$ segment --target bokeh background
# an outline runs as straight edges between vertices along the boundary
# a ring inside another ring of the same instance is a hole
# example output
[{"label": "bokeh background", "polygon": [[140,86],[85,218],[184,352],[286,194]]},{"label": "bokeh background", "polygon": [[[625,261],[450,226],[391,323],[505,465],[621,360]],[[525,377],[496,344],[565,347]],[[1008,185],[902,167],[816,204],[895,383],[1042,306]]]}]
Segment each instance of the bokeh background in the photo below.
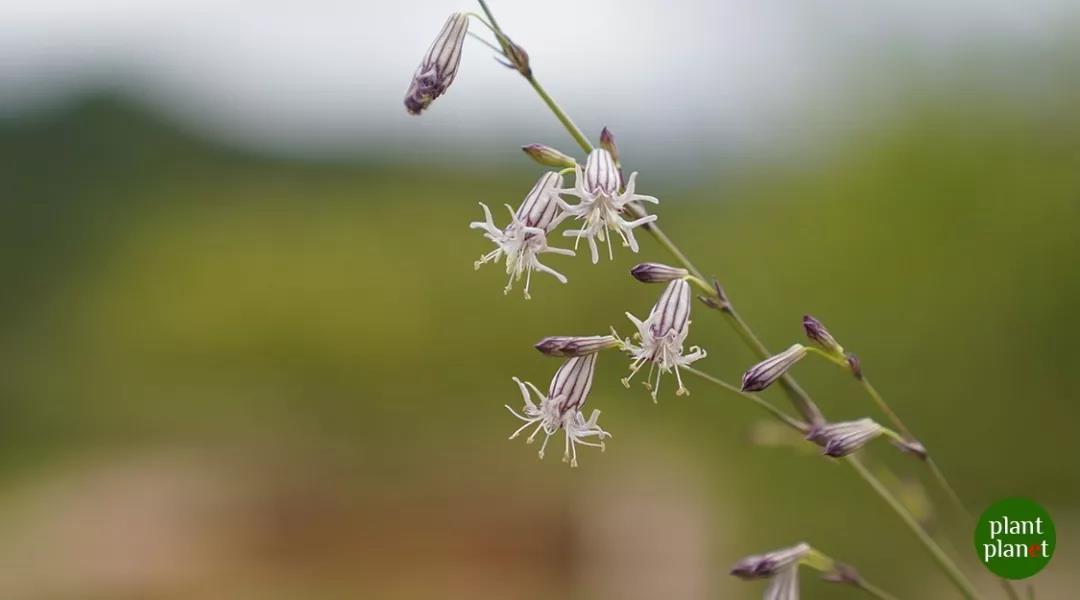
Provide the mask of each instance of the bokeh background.
[{"label": "bokeh background", "polygon": [[[903,598],[954,598],[954,592],[891,512],[845,468],[778,430],[749,403],[689,379],[693,395],[652,402],[642,388],[622,389],[623,359],[604,355],[590,401],[614,436],[605,453],[585,451],[576,471],[507,436],[518,425],[501,405],[520,402],[511,375],[545,386],[558,364],[530,348],[541,336],[630,330],[623,311],[645,314],[659,292],[625,274],[636,261],[667,259],[654,242],[593,267],[585,257],[550,259],[571,283],[537,277],[531,301],[502,293],[502,270],[471,265],[488,246],[467,224],[481,215],[477,203],[517,203],[540,172],[516,150],[524,142],[575,148],[525,83],[470,41],[456,85],[421,118],[408,117],[400,103],[412,71],[446,15],[469,2],[342,3],[14,1],[0,7],[0,527],[0,597],[21,599],[564,598],[756,598],[763,586],[733,580],[726,571],[741,556],[806,539]],[[530,52],[538,76],[592,135],[610,125],[642,191],[661,197],[660,223],[707,272],[716,276],[770,348],[798,342],[804,312],[824,320],[937,457],[974,512],[1013,494],[1038,499],[1057,520],[1059,548],[1049,567],[1035,579],[1042,599],[1075,596],[1080,505],[1077,366],[1080,294],[1080,8],[1065,0],[822,2],[494,1],[501,23]],[[920,465],[880,443],[866,457],[989,594],[1000,593],[973,558],[969,528],[946,511]],[[795,373],[834,418],[878,417],[850,377],[820,361],[806,360]],[[690,340],[710,351],[700,367],[734,382],[753,360],[719,316],[697,307]],[[818,582],[806,574],[806,598],[859,598],[859,592]]]}]

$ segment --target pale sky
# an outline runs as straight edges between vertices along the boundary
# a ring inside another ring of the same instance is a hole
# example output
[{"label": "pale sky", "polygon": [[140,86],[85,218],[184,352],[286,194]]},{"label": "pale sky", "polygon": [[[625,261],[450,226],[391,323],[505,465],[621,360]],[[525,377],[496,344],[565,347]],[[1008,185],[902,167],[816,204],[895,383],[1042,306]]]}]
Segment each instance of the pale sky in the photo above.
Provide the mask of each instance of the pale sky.
[{"label": "pale sky", "polygon": [[[477,9],[467,0],[413,0],[406,2],[147,0],[8,0],[0,4],[0,115],[20,112],[93,87],[118,86],[205,133],[234,142],[302,152],[373,149],[387,144],[415,149],[459,143],[463,137],[480,144],[564,140],[525,82],[493,61],[488,50],[469,39],[457,82],[421,119],[408,116],[400,104],[413,70],[449,12]],[[661,145],[668,157],[728,145],[781,139],[864,113],[874,92],[861,88],[882,56],[929,73],[983,47],[1039,48],[1063,36],[1062,22],[1078,23],[1075,0],[693,0],[684,2],[656,0],[492,0],[491,5],[504,28],[529,52],[538,76],[591,134],[607,123],[624,139]]]}]

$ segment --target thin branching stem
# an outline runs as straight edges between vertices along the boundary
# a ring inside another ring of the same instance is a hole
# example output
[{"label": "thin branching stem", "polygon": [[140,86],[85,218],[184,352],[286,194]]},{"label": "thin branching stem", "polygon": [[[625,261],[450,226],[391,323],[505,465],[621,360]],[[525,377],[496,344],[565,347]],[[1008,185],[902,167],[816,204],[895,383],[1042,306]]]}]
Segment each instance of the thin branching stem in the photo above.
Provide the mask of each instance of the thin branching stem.
[{"label": "thin branching stem", "polygon": [[[927,466],[933,477],[944,491],[949,500],[956,510],[966,523],[973,523],[974,519],[957,492],[937,464],[932,455],[928,455],[926,459]],[[879,392],[864,375],[859,380],[867,394],[875,404],[887,417],[898,431],[909,440],[916,440],[912,432]],[[1000,585],[1011,600],[1021,600],[1018,592],[1009,581],[999,578]]]},{"label": "thin branching stem", "polygon": [[865,482],[871,487],[914,533],[919,541],[926,549],[946,574],[968,600],[975,600],[979,598],[978,592],[959,568],[883,483],[870,472],[856,455],[849,455],[845,460]]},{"label": "thin branching stem", "polygon": [[758,395],[741,391],[738,387],[711,375],[703,372],[694,367],[682,367],[682,370],[689,372],[704,380],[714,384],[730,392],[753,402],[767,411],[788,426],[803,434],[807,433],[808,429],[806,424],[790,416],[783,411],[762,398]]},{"label": "thin branching stem", "polygon": [[[915,534],[917,538],[963,594],[970,600],[976,600],[978,595],[973,586],[956,565],[885,485],[865,467],[857,456],[849,455],[846,459],[856,472],[887,504]],[[751,400],[790,427],[801,433],[806,433],[806,425],[792,418],[771,404],[755,395],[743,392],[735,386],[692,367],[686,367],[684,370],[727,391]],[[879,589],[861,580],[862,587],[865,591],[880,598],[892,598]]]},{"label": "thin branching stem", "polygon": [[867,593],[867,594],[880,600],[898,600],[896,597],[886,592],[879,587],[871,583],[860,577],[859,581],[855,585],[860,589]]}]

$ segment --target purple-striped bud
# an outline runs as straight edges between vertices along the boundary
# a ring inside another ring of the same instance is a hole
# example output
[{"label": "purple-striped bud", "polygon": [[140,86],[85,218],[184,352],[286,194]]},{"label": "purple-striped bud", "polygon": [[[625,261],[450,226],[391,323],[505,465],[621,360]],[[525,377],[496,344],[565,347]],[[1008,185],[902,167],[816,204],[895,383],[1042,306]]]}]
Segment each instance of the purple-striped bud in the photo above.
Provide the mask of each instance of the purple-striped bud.
[{"label": "purple-striped bud", "polygon": [[859,420],[826,424],[815,429],[808,434],[808,439],[824,447],[824,454],[833,457],[842,457],[853,453],[883,433],[883,427],[871,419],[865,418]]},{"label": "purple-striped bud", "polygon": [[597,148],[590,153],[587,159],[583,177],[584,177],[583,188],[586,193],[593,197],[601,196],[610,198],[617,195],[620,187],[620,177],[612,155],[606,150],[602,148]]},{"label": "purple-striped bud", "polygon": [[542,144],[534,143],[522,147],[523,151],[536,162],[545,166],[560,168],[569,168],[573,167],[577,164],[575,159],[554,148]]},{"label": "purple-striped bud", "polygon": [[614,136],[610,130],[606,126],[601,130],[600,141],[600,147],[608,151],[617,166],[619,163],[619,156]]},{"label": "purple-striped bud", "polygon": [[750,392],[763,390],[785,374],[787,370],[806,355],[807,349],[802,344],[794,344],[788,349],[753,366],[743,374],[741,390]]},{"label": "purple-striped bud", "polygon": [[556,219],[559,215],[558,193],[562,186],[563,182],[562,176],[555,172],[546,172],[541,176],[520,205],[515,214],[517,220],[526,227],[535,227],[548,231],[553,225],[557,224]]},{"label": "purple-striped bud", "polygon": [[687,281],[679,278],[670,282],[658,301],[654,306],[650,318],[650,329],[654,338],[661,338],[672,331],[682,335],[688,328],[691,303],[690,287]]},{"label": "purple-striped bud", "polygon": [[559,357],[569,357],[584,356],[604,350],[619,347],[619,341],[613,336],[607,335],[605,336],[554,336],[544,338],[534,346],[540,352],[548,356]]},{"label": "purple-striped bud", "polygon": [[803,320],[803,328],[808,338],[824,350],[839,356],[843,354],[844,350],[822,323],[810,315],[804,315]]},{"label": "purple-striped bud", "polygon": [[686,269],[670,266],[658,263],[641,263],[632,268],[630,272],[632,276],[640,282],[649,283],[657,283],[668,282],[686,277],[690,274]]},{"label": "purple-striped bud", "polygon": [[586,356],[569,358],[559,369],[550,383],[548,395],[552,402],[557,402],[558,414],[563,415],[573,410],[579,410],[585,402],[592,385],[597,354],[590,354]]},{"label": "purple-striped bud", "polygon": [[741,560],[732,567],[731,574],[743,579],[756,579],[773,577],[788,569],[796,566],[812,550],[811,546],[805,543],[800,543],[794,546],[773,551],[764,554],[750,556]]},{"label": "purple-striped bud", "polygon": [[449,17],[444,26],[424,57],[415,73],[406,95],[404,102],[409,114],[418,115],[447,90],[453,81],[459,68],[464,40],[468,29],[468,15],[464,13],[454,13]]}]

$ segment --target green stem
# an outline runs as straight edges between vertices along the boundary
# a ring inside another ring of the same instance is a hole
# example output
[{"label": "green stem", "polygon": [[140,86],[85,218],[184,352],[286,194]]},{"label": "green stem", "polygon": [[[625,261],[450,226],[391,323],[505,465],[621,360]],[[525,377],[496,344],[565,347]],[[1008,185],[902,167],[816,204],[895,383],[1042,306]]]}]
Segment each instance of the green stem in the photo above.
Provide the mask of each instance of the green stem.
[{"label": "green stem", "polygon": [[978,592],[956,565],[907,510],[903,506],[897,498],[865,467],[857,456],[851,455],[845,458],[859,476],[886,502],[915,535],[920,542],[966,598],[973,600],[979,598]]},{"label": "green stem", "polygon": [[[968,523],[974,523],[974,518],[967,509],[959,495],[944,474],[932,456],[928,455],[926,459],[927,466],[933,477],[944,491],[957,512]],[[863,376],[859,380],[867,394],[892,423],[909,441],[916,439],[910,430],[895,411],[890,406],[876,388]],[[1011,600],[1020,600],[1019,594],[1010,582],[1004,579],[999,579],[1000,585]]]},{"label": "green stem", "polygon": [[584,152],[588,153],[593,150],[593,146],[585,135],[551,96],[542,85],[538,82],[534,76],[530,75],[525,77],[548,107],[554,114]]},{"label": "green stem", "polygon": [[880,588],[867,581],[860,576],[855,586],[867,593],[867,594],[880,600],[897,600],[896,597],[884,591]]},{"label": "green stem", "polygon": [[805,424],[795,419],[757,395],[744,392],[737,387],[722,380],[692,367],[682,367],[682,370],[695,375],[704,380],[714,384],[732,393],[752,401],[753,402],[770,413],[778,419],[790,427],[803,434],[807,433],[808,428]]},{"label": "green stem", "polygon": [[[847,460],[857,472],[900,517],[927,549],[942,568],[969,600],[976,600],[979,596],[972,586],[959,569],[892,493],[873,475],[866,468],[856,456],[850,455]],[[735,386],[692,367],[683,367],[684,370],[729,392],[751,400],[790,427],[801,433],[806,433],[806,425],[794,419],[779,409],[756,395],[743,392]],[[871,595],[884,600],[896,599],[860,577],[857,585]]]},{"label": "green stem", "polygon": [[[910,430],[895,411],[890,407],[883,397],[867,378],[863,377],[858,380],[866,392],[876,405],[887,417],[898,431],[906,438],[912,441],[916,439]],[[947,494],[951,502],[961,515],[965,516],[969,521],[971,517],[959,496],[932,458],[928,456],[927,461],[928,466],[934,477]]]},{"label": "green stem", "polygon": [[891,408],[874,386],[870,382],[867,378],[863,377],[859,379],[862,386],[877,406],[889,419],[893,424],[904,436],[910,440],[916,440],[911,431]]}]

